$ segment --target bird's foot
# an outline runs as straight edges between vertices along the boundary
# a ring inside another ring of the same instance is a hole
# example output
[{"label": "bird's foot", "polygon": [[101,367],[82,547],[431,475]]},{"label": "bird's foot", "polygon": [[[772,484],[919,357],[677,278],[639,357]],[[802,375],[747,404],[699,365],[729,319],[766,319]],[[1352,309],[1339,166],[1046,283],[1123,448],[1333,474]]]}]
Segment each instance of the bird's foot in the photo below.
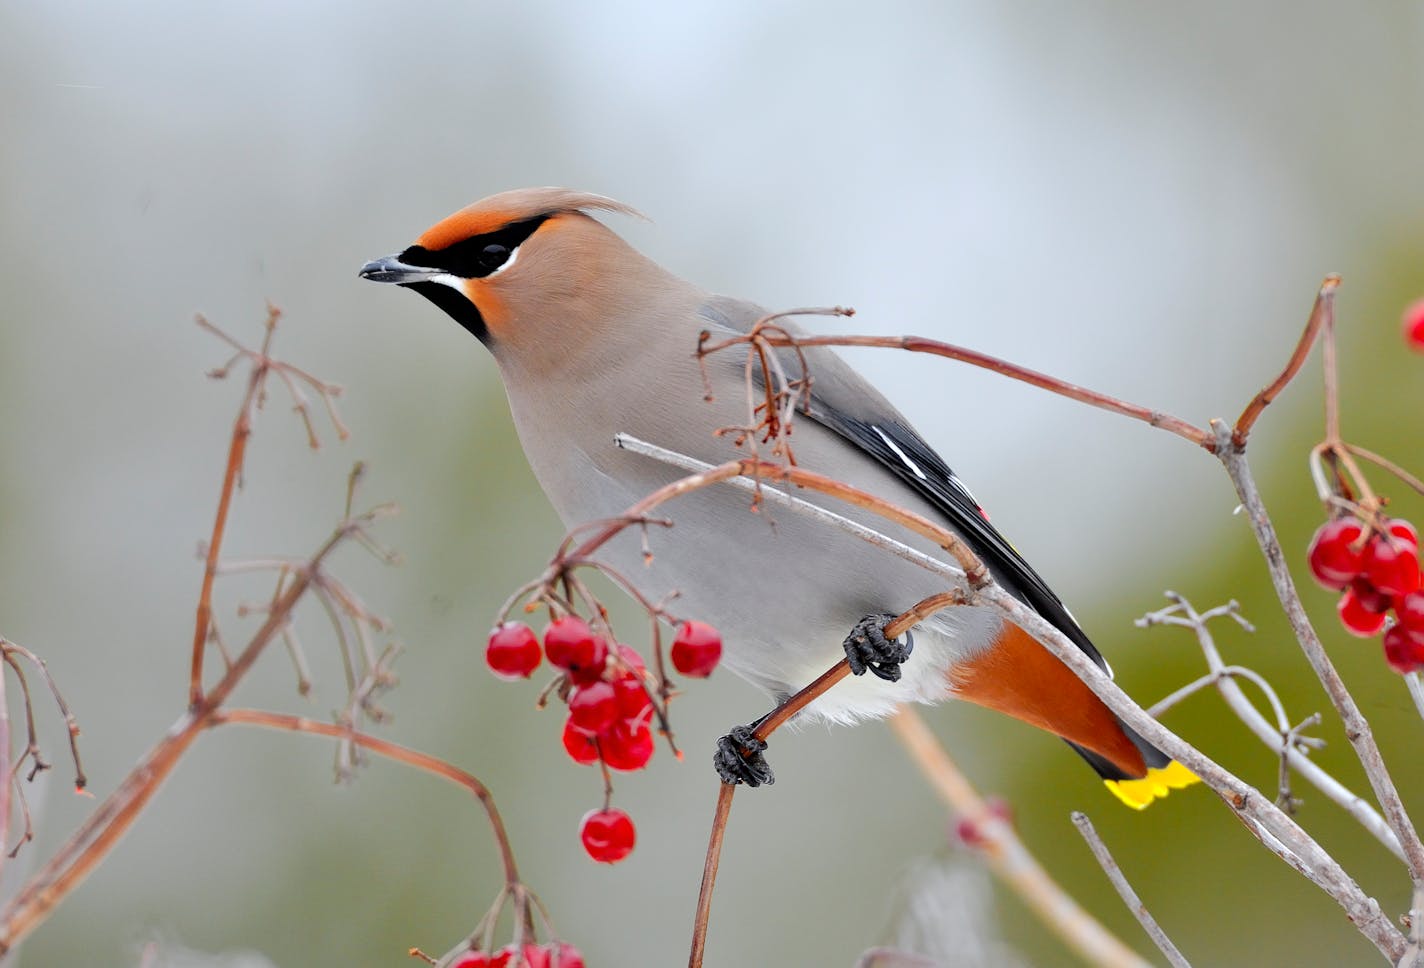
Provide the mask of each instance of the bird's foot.
[{"label": "bird's foot", "polygon": [[885,627],[897,616],[889,614],[873,614],[859,620],[844,641],[844,648],[851,672],[855,675],[862,675],[868,670],[881,679],[891,682],[898,681],[901,676],[900,665],[910,657],[913,649],[913,639],[908,629],[900,639],[887,639],[884,634]]},{"label": "bird's foot", "polygon": [[714,755],[714,764],[719,776],[724,783],[735,785],[741,783],[754,787],[774,784],[774,773],[762,754],[768,744],[754,735],[754,726],[737,726],[717,741],[717,749]]}]

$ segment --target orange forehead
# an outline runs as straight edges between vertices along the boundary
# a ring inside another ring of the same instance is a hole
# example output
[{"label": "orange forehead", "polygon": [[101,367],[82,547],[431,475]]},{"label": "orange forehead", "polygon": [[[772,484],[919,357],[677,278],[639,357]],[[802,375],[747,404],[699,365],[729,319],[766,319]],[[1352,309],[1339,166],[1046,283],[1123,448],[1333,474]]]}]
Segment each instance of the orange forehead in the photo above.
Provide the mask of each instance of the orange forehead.
[{"label": "orange forehead", "polygon": [[528,215],[503,207],[494,208],[483,203],[476,203],[449,216],[431,227],[417,239],[417,244],[430,251],[438,251],[463,240],[495,231]]}]

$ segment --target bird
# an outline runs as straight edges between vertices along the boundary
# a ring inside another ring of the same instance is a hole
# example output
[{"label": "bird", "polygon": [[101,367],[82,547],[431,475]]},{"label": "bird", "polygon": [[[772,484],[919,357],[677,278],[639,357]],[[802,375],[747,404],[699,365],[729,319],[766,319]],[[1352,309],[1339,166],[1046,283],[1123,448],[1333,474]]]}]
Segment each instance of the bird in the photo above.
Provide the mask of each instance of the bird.
[{"label": "bird", "polygon": [[[747,425],[747,364],[733,352],[698,357],[699,340],[743,336],[769,313],[753,302],[709,293],[658,265],[609,228],[598,215],[641,216],[634,208],[605,196],[551,186],[496,193],[436,222],[399,253],[364,263],[359,277],[416,291],[485,345],[498,367],[515,427],[533,473],[567,527],[619,516],[638,500],[686,472],[617,445],[623,433],[714,465],[737,456],[725,428]],[[844,657],[854,671],[797,716],[846,725],[887,716],[902,704],[963,700],[1013,717],[1067,740],[1121,801],[1138,810],[1197,778],[1126,726],[1063,662],[993,608],[964,606],[940,610],[897,641],[880,635],[890,617],[943,588],[945,580],[809,516],[754,511],[743,491],[712,486],[665,506],[674,524],[647,562],[642,541],[630,528],[600,551],[601,559],[634,579],[649,601],[676,594],[679,612],[716,626],[725,641],[724,665],[781,703]],[[810,397],[799,406],[791,436],[797,464],[864,490],[946,526],[968,544],[1003,588],[1043,616],[1110,675],[1107,663],[1058,597],[991,523],[961,479],[882,394],[833,351],[818,347],[781,351],[788,371],[804,362]],[[714,761],[723,780],[757,786],[775,778],[745,725],[720,738]],[[941,549],[856,507],[833,509],[929,554]],[[832,500],[804,491],[802,498],[830,507]]]}]

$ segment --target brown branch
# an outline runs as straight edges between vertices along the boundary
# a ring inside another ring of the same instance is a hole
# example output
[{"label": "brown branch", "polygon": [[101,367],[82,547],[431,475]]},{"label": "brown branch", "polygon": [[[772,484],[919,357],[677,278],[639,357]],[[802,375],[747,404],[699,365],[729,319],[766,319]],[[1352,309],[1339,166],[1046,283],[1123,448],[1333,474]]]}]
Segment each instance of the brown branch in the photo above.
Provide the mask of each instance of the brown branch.
[{"label": "brown branch", "polygon": [[[189,707],[196,708],[203,696],[203,666],[212,613],[212,592],[233,493],[241,476],[247,443],[251,435],[253,413],[260,403],[269,369],[266,358],[281,313],[277,307],[269,304],[262,345],[249,374],[247,389],[235,420],[216,515],[205,558],[204,575],[198,602],[192,651],[189,690]],[[232,363],[242,356],[251,356],[250,352],[199,314],[196,318],[198,325],[239,349],[239,354],[225,366],[208,374],[216,378],[225,377]]]},{"label": "brown branch", "polygon": [[1424,481],[1409,472],[1397,464],[1380,455],[1366,449],[1350,443],[1341,443],[1345,450],[1354,455],[1375,464],[1396,477],[1419,494],[1424,495]]},{"label": "brown branch", "polygon": [[213,727],[230,723],[253,726],[282,731],[304,733],[332,738],[356,744],[376,754],[443,778],[468,790],[480,803],[486,813],[499,850],[507,887],[514,888],[520,884],[519,874],[507,833],[490,791],[477,777],[437,757],[372,736],[348,726],[325,723],[291,715],[250,709],[217,710],[207,719],[207,726]]},{"label": "brown branch", "polygon": [[736,788],[734,784],[720,783],[719,790],[706,856],[695,916],[693,936],[689,959],[689,968],[701,968],[704,958],[711,903],[726,826]]},{"label": "brown branch", "polygon": [[1254,424],[1264,410],[1294,378],[1302,367],[1322,328],[1328,328],[1332,325],[1335,295],[1340,283],[1340,276],[1334,274],[1326,276],[1319,290],[1305,328],[1286,366],[1271,384],[1261,390],[1248,404],[1237,419],[1231,439],[1236,447],[1243,448]]},{"label": "brown branch", "polygon": [[[723,782],[720,786],[696,912],[689,965],[693,968],[701,968],[713,889],[735,784]],[[848,661],[842,659],[780,705],[757,724],[752,734],[755,739],[765,741],[770,735],[840,681],[850,674]],[[896,617],[884,629],[885,638],[894,639],[943,608],[963,604],[966,599],[964,592],[958,589],[928,597]]]},{"label": "brown branch", "polygon": [[761,340],[772,346],[814,347],[819,346],[850,346],[899,349],[940,356],[973,365],[1110,412],[1141,421],[1179,436],[1211,452],[1216,445],[1209,432],[1175,416],[1134,404],[983,353],[952,344],[917,336],[882,337],[872,336],[837,336],[795,337],[768,335],[755,330],[751,333],[705,347],[706,352],[753,340]]},{"label": "brown branch", "polygon": [[40,871],[32,876],[0,913],[0,956],[9,952],[47,917],[50,912],[97,867],[129,829],[186,752],[272,640],[279,635],[292,610],[310,585],[310,576],[357,524],[357,520],[345,521],[299,571],[267,615],[266,620],[221,679],[201,697],[196,706],[186,711]]}]

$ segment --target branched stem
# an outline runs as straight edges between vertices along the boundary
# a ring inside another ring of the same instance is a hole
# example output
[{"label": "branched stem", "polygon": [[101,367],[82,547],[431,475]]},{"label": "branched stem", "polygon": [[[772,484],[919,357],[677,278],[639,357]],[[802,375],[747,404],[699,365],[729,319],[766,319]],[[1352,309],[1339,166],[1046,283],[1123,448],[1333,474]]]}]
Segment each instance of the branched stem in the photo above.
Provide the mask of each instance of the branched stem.
[{"label": "branched stem", "polygon": [[511,889],[518,887],[520,880],[514,855],[503,822],[488,788],[475,776],[439,758],[364,733],[349,726],[326,723],[280,713],[249,709],[216,710],[207,720],[207,726],[214,727],[230,723],[322,736],[353,743],[374,753],[450,781],[466,789],[479,801],[487,816],[500,854],[506,886]]}]

